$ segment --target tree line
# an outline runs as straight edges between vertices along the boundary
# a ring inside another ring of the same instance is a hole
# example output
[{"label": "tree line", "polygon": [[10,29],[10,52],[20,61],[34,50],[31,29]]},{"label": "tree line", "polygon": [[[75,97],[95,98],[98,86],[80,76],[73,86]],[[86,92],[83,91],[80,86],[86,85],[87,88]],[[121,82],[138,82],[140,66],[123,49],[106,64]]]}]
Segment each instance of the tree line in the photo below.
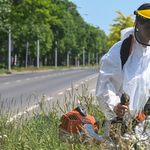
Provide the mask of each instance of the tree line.
[{"label": "tree line", "polygon": [[[39,40],[40,46],[40,60],[42,63],[42,65],[55,65],[55,49],[57,46],[57,55],[58,65],[63,65],[67,60],[67,52],[71,50],[70,61],[74,64],[75,57],[79,55],[80,62],[82,63],[83,48],[85,51],[85,59],[87,63],[88,57],[90,53],[91,61],[96,58],[92,55],[98,53],[99,57],[105,54],[108,50],[107,37],[103,30],[100,29],[100,27],[96,27],[84,21],[84,20],[77,10],[77,7],[74,3],[67,0],[4,0],[0,0],[0,67],[2,68],[7,66],[7,53],[6,46],[7,48],[9,29],[11,32],[11,38],[13,42],[13,50],[11,53],[11,57],[15,59],[15,55],[17,55],[17,59],[20,63],[19,64],[20,67],[24,66],[25,57],[26,49],[26,43],[29,42],[28,59],[32,60],[34,65],[36,65],[37,49],[37,40]],[[11,64],[14,65],[14,60]]]}]

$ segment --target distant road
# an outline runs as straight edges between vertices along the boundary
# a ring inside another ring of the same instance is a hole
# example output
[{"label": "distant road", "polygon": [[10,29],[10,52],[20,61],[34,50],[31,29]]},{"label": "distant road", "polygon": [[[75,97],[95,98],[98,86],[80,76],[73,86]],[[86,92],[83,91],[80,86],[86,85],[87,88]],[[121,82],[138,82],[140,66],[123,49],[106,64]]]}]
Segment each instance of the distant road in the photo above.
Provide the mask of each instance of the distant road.
[{"label": "distant road", "polygon": [[[79,82],[91,76],[98,75],[98,67],[95,68],[91,68],[73,69],[58,70],[48,71],[42,71],[25,73],[21,73],[5,75],[0,76],[0,98],[2,110],[6,110],[9,108],[12,112],[23,109],[22,110],[31,106],[37,102],[37,101],[41,100],[43,95],[45,95],[48,97],[50,97],[57,94],[60,95],[63,93],[64,89],[67,89],[71,87],[71,83],[72,84]],[[96,82],[96,78],[95,81],[91,83],[95,87]],[[34,92],[36,96],[38,94],[38,98],[33,95]],[[2,105],[3,102],[3,107]]]}]

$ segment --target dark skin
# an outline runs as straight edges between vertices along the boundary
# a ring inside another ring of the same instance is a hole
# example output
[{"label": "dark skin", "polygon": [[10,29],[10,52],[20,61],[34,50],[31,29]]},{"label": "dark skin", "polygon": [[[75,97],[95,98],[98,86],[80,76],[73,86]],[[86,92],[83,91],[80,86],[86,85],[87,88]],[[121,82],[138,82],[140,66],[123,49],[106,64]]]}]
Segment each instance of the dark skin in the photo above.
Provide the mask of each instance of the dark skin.
[{"label": "dark skin", "polygon": [[135,24],[137,24],[137,27],[139,31],[138,33],[138,37],[142,43],[144,43],[148,44],[150,41],[150,23],[149,22],[143,23],[145,24],[140,24],[140,23],[136,21]]},{"label": "dark skin", "polygon": [[123,118],[124,117],[126,112],[127,112],[128,108],[128,106],[125,106],[130,104],[122,105],[121,103],[117,103],[114,108],[114,111],[117,116],[121,118]]}]

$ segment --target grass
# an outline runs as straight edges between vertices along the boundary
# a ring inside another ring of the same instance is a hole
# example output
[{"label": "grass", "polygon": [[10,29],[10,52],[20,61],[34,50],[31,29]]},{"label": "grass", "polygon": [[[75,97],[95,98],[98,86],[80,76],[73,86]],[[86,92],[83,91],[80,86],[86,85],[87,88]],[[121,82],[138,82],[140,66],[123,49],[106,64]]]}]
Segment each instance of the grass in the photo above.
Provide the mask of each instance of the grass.
[{"label": "grass", "polygon": [[[10,118],[10,112],[3,114],[0,110],[0,149],[3,150],[82,150],[95,150],[106,149],[106,142],[102,145],[96,145],[88,141],[89,142],[81,141],[77,141],[77,138],[70,137],[70,141],[63,142],[60,140],[58,127],[61,123],[60,118],[62,114],[72,110],[78,106],[83,106],[86,110],[87,113],[96,117],[99,119],[100,125],[99,134],[103,136],[103,131],[101,127],[104,119],[104,116],[99,106],[95,104],[95,100],[93,96],[89,94],[88,90],[88,86],[83,85],[81,93],[77,88],[73,88],[70,92],[66,91],[66,93],[63,99],[65,103],[62,107],[60,104],[60,100],[58,98],[56,103],[48,102],[43,98],[40,107],[39,111],[33,111],[32,115],[28,112],[17,118],[12,122],[8,122]],[[134,146],[134,142],[131,142],[131,140],[125,140],[121,139],[118,130],[115,134],[119,142],[119,149],[132,149]]]},{"label": "grass", "polygon": [[[61,69],[70,68],[68,69],[76,67],[73,65],[68,67],[66,66],[56,66],[58,67],[52,66],[40,66],[39,68],[32,66],[28,66],[27,68],[23,67],[20,68],[19,66],[13,66],[11,67],[11,71],[6,70],[8,69],[0,68],[0,74],[6,74],[4,73],[8,74],[16,72],[21,72],[34,71],[45,70],[49,70],[53,69],[54,70]],[[90,65],[84,65],[86,66],[81,65],[79,66],[84,68],[85,67],[92,67],[92,65],[88,66]],[[98,66],[100,64],[95,64],[95,66]]]},{"label": "grass", "polygon": [[[39,106],[41,106],[40,112],[33,112],[33,114],[31,117],[29,111],[27,114],[28,117],[25,117],[24,114],[20,117],[16,118],[13,122],[8,122],[10,118],[9,116],[9,112],[5,114],[0,114],[1,115],[0,126],[0,149],[3,150],[8,149],[12,150],[21,149],[44,150],[51,149],[60,149],[64,150],[77,149],[91,149],[91,147],[95,148],[97,146],[90,146],[85,144],[79,143],[77,142],[73,144],[67,143],[62,142],[59,137],[59,132],[58,127],[61,123],[60,118],[60,114],[73,110],[76,107],[80,105],[86,107],[88,113],[96,116],[98,117],[100,121],[100,125],[102,124],[103,120],[103,116],[101,112],[97,113],[92,106],[93,97],[86,97],[85,94],[87,94],[88,88],[84,88],[86,89],[81,93],[83,94],[78,93],[78,89],[73,89],[77,91],[78,95],[74,94],[74,92],[72,91],[67,93],[64,98],[65,104],[62,109],[60,105],[59,100],[57,100],[57,103],[54,107],[54,104],[47,104],[47,103],[43,101],[43,104]],[[79,100],[81,104],[79,104],[74,101]],[[45,103],[47,107],[45,110],[45,106],[44,108]],[[85,102],[89,102],[85,104]]]}]

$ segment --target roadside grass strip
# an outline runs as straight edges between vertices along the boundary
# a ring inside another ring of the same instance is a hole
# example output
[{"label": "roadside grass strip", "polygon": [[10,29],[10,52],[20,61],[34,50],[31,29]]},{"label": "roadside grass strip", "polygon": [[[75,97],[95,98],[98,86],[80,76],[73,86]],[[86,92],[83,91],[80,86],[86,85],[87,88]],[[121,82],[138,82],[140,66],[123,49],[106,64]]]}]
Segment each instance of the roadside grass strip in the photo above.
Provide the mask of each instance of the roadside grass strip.
[{"label": "roadside grass strip", "polygon": [[[58,99],[55,100],[53,97],[46,98],[46,96],[43,97],[39,104],[34,105],[21,113],[19,113],[13,117],[9,117],[10,115],[9,111],[6,113],[4,115],[0,109],[0,149],[3,150],[102,150],[107,149],[107,139],[103,144],[98,144],[93,143],[86,138],[90,135],[85,135],[84,139],[80,140],[80,133],[77,139],[72,133],[67,141],[61,141],[60,135],[58,127],[62,123],[61,118],[62,114],[66,113],[73,110],[78,106],[81,106],[85,108],[87,113],[96,117],[99,121],[99,127],[98,134],[103,136],[102,126],[104,119],[104,115],[101,110],[98,104],[92,102],[96,101],[95,97],[91,95],[88,90],[90,88],[84,84],[82,84],[82,92],[73,92],[73,88],[75,91],[75,87],[72,87],[72,90],[66,92],[68,93],[63,93],[61,98],[64,102],[62,107],[60,104],[60,100]],[[120,134],[119,129],[115,133],[115,137],[117,141],[116,147],[118,150],[133,149],[135,144],[139,142],[139,138],[137,138],[134,134],[136,141],[131,138],[126,139],[120,138]],[[150,147],[148,140],[148,144],[149,145],[144,145],[145,140],[141,141],[143,145],[140,148],[143,149],[147,146],[146,149]],[[53,99],[56,103],[54,104],[48,103]],[[39,107],[38,111],[33,111]],[[44,102],[48,102],[45,104]],[[32,112],[32,114],[28,112]],[[46,105],[46,109],[45,106],[43,106]]]}]

